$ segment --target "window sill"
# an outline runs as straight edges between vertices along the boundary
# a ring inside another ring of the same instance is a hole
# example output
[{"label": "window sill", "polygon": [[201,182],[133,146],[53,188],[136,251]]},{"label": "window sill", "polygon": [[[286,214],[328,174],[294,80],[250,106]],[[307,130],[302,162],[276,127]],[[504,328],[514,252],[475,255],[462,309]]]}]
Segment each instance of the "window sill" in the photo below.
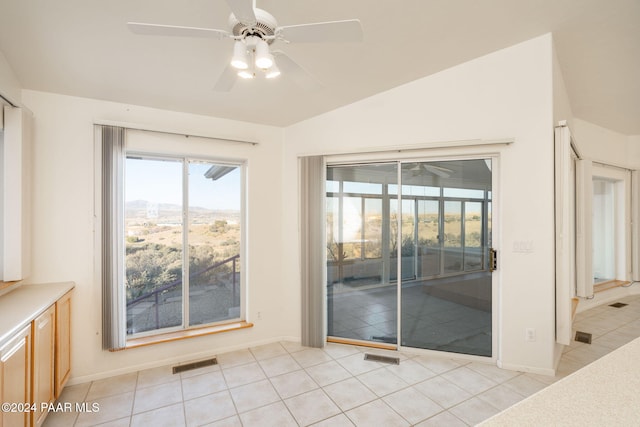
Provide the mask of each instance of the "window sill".
[{"label": "window sill", "polygon": [[138,338],[127,340],[126,347],[120,350],[124,350],[141,347],[156,344],[175,341],[202,336],[220,333],[249,328],[253,327],[253,323],[249,323],[244,321],[235,322],[212,326],[208,326],[186,330]]},{"label": "window sill", "polygon": [[621,287],[629,285],[632,282],[620,280],[614,280],[616,279],[612,280],[601,282],[594,284],[594,293],[597,293],[612,289],[617,287]]}]

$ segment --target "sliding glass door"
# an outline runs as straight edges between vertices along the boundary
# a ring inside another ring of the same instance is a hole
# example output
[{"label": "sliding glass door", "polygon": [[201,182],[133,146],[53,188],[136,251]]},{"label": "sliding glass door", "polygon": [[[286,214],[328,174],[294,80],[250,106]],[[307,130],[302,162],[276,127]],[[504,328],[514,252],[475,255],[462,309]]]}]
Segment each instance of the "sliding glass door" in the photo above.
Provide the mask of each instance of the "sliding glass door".
[{"label": "sliding glass door", "polygon": [[397,181],[397,167],[395,163],[328,167],[327,172],[326,218],[327,238],[327,257],[328,335],[339,338],[396,344],[397,338],[397,292],[396,283],[398,243],[397,238],[397,210],[396,195],[389,195],[389,184]]},{"label": "sliding glass door", "polygon": [[327,281],[328,335],[330,340],[349,340],[366,341],[370,344],[391,344],[410,347],[487,356],[492,355],[492,278],[489,269],[489,250],[491,242],[492,163],[490,159],[431,162],[400,162],[328,166],[327,171]]}]

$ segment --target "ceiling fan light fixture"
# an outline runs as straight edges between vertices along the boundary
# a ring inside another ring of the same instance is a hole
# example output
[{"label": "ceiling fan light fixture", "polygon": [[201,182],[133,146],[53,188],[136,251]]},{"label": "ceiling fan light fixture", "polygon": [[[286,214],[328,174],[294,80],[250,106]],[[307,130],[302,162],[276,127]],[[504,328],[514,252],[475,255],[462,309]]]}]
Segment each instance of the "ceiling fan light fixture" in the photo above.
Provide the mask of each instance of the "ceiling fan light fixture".
[{"label": "ceiling fan light fixture", "polygon": [[267,79],[271,79],[280,76],[281,72],[274,61],[273,64],[266,72],[265,76]]},{"label": "ceiling fan light fixture", "polygon": [[246,48],[243,42],[238,40],[234,45],[233,56],[231,61],[231,65],[235,68],[240,70],[244,70],[248,69],[249,65],[248,57]]},{"label": "ceiling fan light fixture", "polygon": [[269,52],[269,48],[268,43],[261,39],[256,42],[257,43],[255,47],[255,65],[259,68],[265,70],[270,68],[274,65],[274,60],[273,55]]},{"label": "ceiling fan light fixture", "polygon": [[256,76],[255,75],[252,71],[248,70],[242,70],[238,72],[238,76],[244,79],[252,79]]}]

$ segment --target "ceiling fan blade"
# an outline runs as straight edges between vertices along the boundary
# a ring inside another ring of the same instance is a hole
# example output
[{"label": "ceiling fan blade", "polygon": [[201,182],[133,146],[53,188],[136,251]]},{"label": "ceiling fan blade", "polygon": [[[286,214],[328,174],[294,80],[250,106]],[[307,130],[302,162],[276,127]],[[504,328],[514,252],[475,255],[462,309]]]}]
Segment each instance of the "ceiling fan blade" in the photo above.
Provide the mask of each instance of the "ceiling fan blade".
[{"label": "ceiling fan blade", "polygon": [[144,35],[178,36],[189,37],[199,37],[221,39],[230,35],[227,31],[214,29],[166,25],[132,22],[128,22],[127,25],[130,30],[134,33]]},{"label": "ceiling fan blade", "polygon": [[439,176],[443,178],[448,178],[452,175],[451,174],[453,171],[441,167],[429,165],[423,165],[424,169],[429,172],[435,175]]},{"label": "ceiling fan blade", "polygon": [[213,89],[214,91],[219,92],[227,92],[231,90],[237,79],[237,70],[228,64],[218,79]]},{"label": "ceiling fan blade", "polygon": [[334,42],[361,42],[363,39],[363,31],[360,21],[356,19],[351,20],[335,21],[287,26],[277,27],[276,32],[286,40],[290,42],[305,43]]},{"label": "ceiling fan blade", "polygon": [[281,51],[272,51],[272,53],[275,57],[279,68],[287,78],[291,78],[297,85],[304,89],[311,91],[318,90],[324,86],[311,74],[288,56],[288,55]]},{"label": "ceiling fan blade", "polygon": [[254,0],[226,0],[233,14],[242,24],[252,26],[250,25],[255,25],[257,21],[254,10]]}]

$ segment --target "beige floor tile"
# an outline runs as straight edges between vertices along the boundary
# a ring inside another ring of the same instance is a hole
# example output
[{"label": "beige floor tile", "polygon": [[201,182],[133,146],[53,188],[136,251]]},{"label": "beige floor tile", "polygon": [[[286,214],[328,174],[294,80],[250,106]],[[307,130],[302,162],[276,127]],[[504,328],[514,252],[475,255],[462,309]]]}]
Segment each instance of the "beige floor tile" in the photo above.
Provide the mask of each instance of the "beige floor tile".
[{"label": "beige floor tile", "polygon": [[284,374],[301,369],[301,366],[294,360],[292,356],[288,354],[283,354],[285,355],[278,356],[264,360],[260,360],[259,363],[265,373],[268,377],[272,377]]},{"label": "beige floor tile", "polygon": [[327,353],[333,358],[337,359],[355,354],[361,353],[360,349],[354,346],[342,344],[333,343],[329,343],[322,349]]},{"label": "beige floor tile", "polygon": [[339,414],[340,410],[322,390],[318,389],[285,400],[284,402],[298,423],[303,426],[307,426],[332,417]]},{"label": "beige floor tile", "polygon": [[525,396],[521,395],[510,388],[503,385],[500,385],[475,396],[490,404],[500,411],[504,410],[525,398]]},{"label": "beige floor tile", "polygon": [[283,355],[288,353],[283,346],[279,343],[273,343],[269,344],[250,348],[251,353],[252,353],[256,360],[262,360],[271,358]]},{"label": "beige floor tile", "polygon": [[202,427],[243,427],[242,423],[239,417],[237,415],[228,418],[203,425]]},{"label": "beige floor tile", "polygon": [[313,424],[313,427],[353,427],[354,425],[347,416],[342,413],[327,419],[319,422],[320,423]]},{"label": "beige floor tile", "polygon": [[78,416],[78,412],[64,412],[50,412],[47,416],[44,423],[43,422],[43,427],[66,427],[73,426]]},{"label": "beige floor tile", "polygon": [[440,376],[422,382],[414,386],[417,390],[437,403],[444,408],[450,408],[472,397],[474,395],[459,387],[450,381]]},{"label": "beige floor tile", "polygon": [[184,403],[186,422],[187,426],[200,426],[204,424],[225,419],[237,414],[236,409],[229,391],[224,391],[208,395],[198,398],[186,401]]},{"label": "beige floor tile", "polygon": [[57,401],[60,402],[68,402],[72,403],[81,402],[85,401],[87,395],[92,382],[88,382],[84,383],[65,387]]},{"label": "beige floor tile", "polygon": [[478,398],[474,397],[450,409],[448,411],[469,425],[475,425],[491,417],[500,411],[493,406]]},{"label": "beige floor tile", "polygon": [[382,400],[386,403],[399,414],[413,425],[429,418],[444,410],[441,406],[421,393],[413,387],[385,396]]},{"label": "beige floor tile", "polygon": [[325,352],[321,349],[312,348],[308,348],[301,351],[297,352],[291,354],[298,364],[305,368],[323,363],[332,360],[331,356]]},{"label": "beige floor tile", "polygon": [[510,380],[502,384],[508,388],[523,396],[527,397],[546,387],[547,385],[530,377],[525,375],[521,375]]},{"label": "beige floor tile", "polygon": [[271,383],[283,400],[284,399],[295,396],[318,388],[318,384],[303,370],[300,370],[292,372],[286,374],[271,378]]},{"label": "beige floor tile", "polygon": [[449,359],[433,357],[431,356],[417,356],[411,359],[437,374],[441,374],[458,368],[466,364],[462,362]]},{"label": "beige floor tile", "polygon": [[298,342],[286,341],[282,341],[281,344],[287,351],[287,352],[292,353],[296,352],[301,351],[308,348],[303,346]]},{"label": "beige floor tile", "polygon": [[131,416],[134,397],[134,392],[131,391],[115,395],[88,400],[89,404],[88,407],[91,407],[94,403],[98,405],[100,411],[94,412],[88,412],[80,413],[76,421],[75,427],[91,426]]},{"label": "beige floor tile", "polygon": [[219,365],[223,368],[228,368],[254,362],[257,361],[249,349],[244,349],[231,352],[225,353],[220,354],[216,356]]},{"label": "beige floor tile", "polygon": [[306,371],[320,386],[325,386],[351,377],[351,374],[336,361],[331,361],[307,368]]},{"label": "beige floor tile", "polygon": [[406,420],[399,415],[384,402],[378,399],[371,402],[346,412],[346,414],[353,423],[358,427],[384,426],[385,427],[402,427],[411,425]]},{"label": "beige floor tile", "polygon": [[342,411],[346,411],[353,408],[376,399],[377,395],[355,378],[351,378],[322,388],[326,394],[339,406]]},{"label": "beige floor tile", "polygon": [[94,400],[102,397],[111,396],[134,391],[136,387],[138,372],[130,373],[92,382],[86,397],[86,401]]},{"label": "beige floor tile", "polygon": [[122,418],[104,423],[99,424],[97,427],[130,427],[131,419],[130,417],[124,417],[126,418]]},{"label": "beige floor tile", "polygon": [[177,403],[182,403],[183,399],[181,383],[178,380],[167,383],[157,385],[136,390],[134,399],[133,412],[135,414],[148,411]]},{"label": "beige floor tile", "polygon": [[477,394],[487,390],[497,385],[497,383],[478,373],[466,367],[461,367],[443,374],[442,377],[452,382],[461,388],[473,394]]},{"label": "beige floor tile", "polygon": [[181,402],[176,404],[164,407],[147,412],[136,414],[131,418],[131,427],[146,427],[150,426],[157,427],[182,427],[186,425],[183,404]]},{"label": "beige floor tile", "polygon": [[221,391],[226,389],[227,385],[222,373],[218,371],[182,379],[182,391],[184,400],[188,400]]},{"label": "beige floor tile", "polygon": [[260,365],[256,362],[250,363],[228,369],[224,368],[222,370],[228,388],[233,388],[261,380],[266,379],[266,377]]},{"label": "beige floor tile", "polygon": [[385,368],[397,376],[401,378],[406,382],[410,384],[415,384],[438,375],[435,372],[425,367],[416,361],[410,359],[401,361],[399,365],[390,365]]},{"label": "beige floor tile", "polygon": [[447,411],[438,414],[420,423],[416,424],[416,427],[465,427],[468,425],[454,415]]},{"label": "beige floor tile", "polygon": [[357,378],[367,387],[379,397],[385,396],[389,394],[408,387],[409,384],[390,370],[384,369],[379,369],[358,376]]},{"label": "beige floor tile", "polygon": [[374,361],[364,360],[364,354],[360,353],[359,354],[355,354],[338,359],[337,362],[353,375],[357,376],[358,375],[378,369],[384,368],[384,365],[380,363]]},{"label": "beige floor tile", "polygon": [[522,374],[520,372],[504,369],[499,368],[492,364],[488,364],[477,362],[473,362],[466,365],[466,367],[473,370],[498,383],[502,383]]},{"label": "beige floor tile", "polygon": [[283,402],[279,401],[278,402],[249,411],[240,414],[242,425],[247,426],[274,427],[298,427],[297,423]]},{"label": "beige floor tile", "polygon": [[263,406],[279,401],[280,398],[276,391],[268,380],[265,380],[235,388],[230,390],[230,392],[238,412],[239,413],[245,412]]},{"label": "beige floor tile", "polygon": [[173,374],[172,370],[172,366],[163,366],[155,368],[140,371],[138,374],[137,388],[147,387],[170,382],[180,378],[180,376]]}]

